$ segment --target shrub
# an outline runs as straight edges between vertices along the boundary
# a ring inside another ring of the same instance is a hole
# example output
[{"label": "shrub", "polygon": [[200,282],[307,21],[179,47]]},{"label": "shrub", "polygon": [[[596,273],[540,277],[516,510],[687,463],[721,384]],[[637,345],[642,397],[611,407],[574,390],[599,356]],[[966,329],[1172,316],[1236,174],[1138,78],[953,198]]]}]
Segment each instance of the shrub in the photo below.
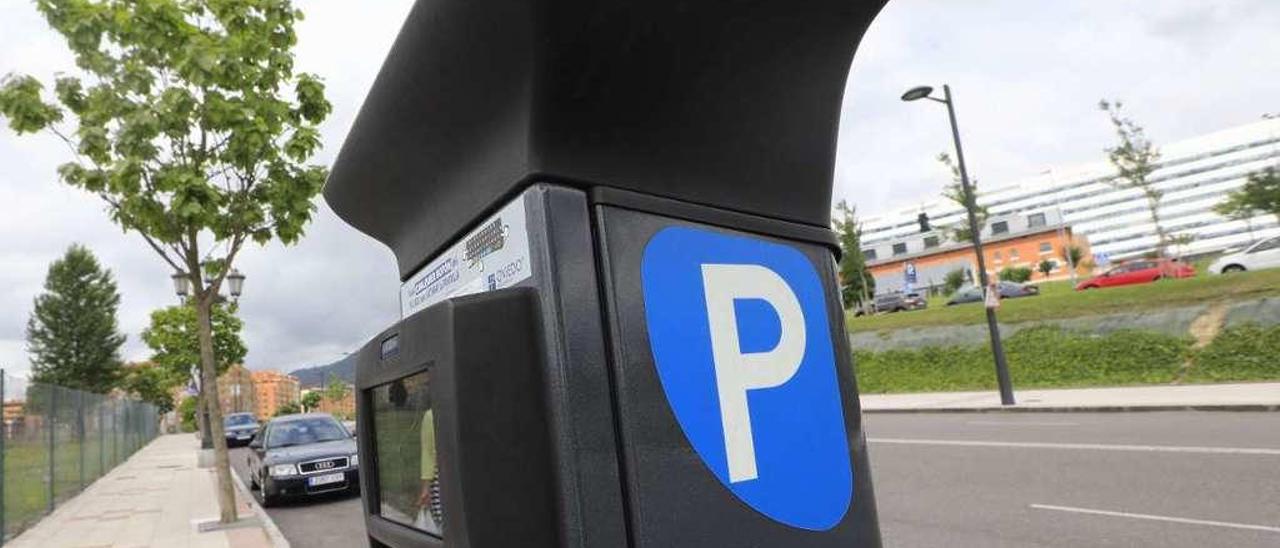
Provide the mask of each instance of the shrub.
[{"label": "shrub", "polygon": [[1225,329],[1216,336],[1211,343],[1198,351],[1187,379],[1192,381],[1209,382],[1273,379],[1280,379],[1280,325],[1265,327],[1250,323]]},{"label": "shrub", "polygon": [[199,399],[195,397],[187,397],[180,402],[178,406],[178,412],[180,419],[181,428],[183,432],[195,432],[198,428],[196,422],[196,407]]},{"label": "shrub", "polygon": [[1006,267],[999,272],[998,276],[1000,280],[1021,283],[1029,281],[1032,275],[1032,269],[1025,267]]},{"label": "shrub", "polygon": [[1054,262],[1048,259],[1044,259],[1037,265],[1037,269],[1042,273],[1043,277],[1048,277],[1056,265]]},{"label": "shrub", "polygon": [[946,273],[944,278],[943,289],[943,293],[948,296],[952,295],[967,282],[967,277],[965,269],[959,268]]}]

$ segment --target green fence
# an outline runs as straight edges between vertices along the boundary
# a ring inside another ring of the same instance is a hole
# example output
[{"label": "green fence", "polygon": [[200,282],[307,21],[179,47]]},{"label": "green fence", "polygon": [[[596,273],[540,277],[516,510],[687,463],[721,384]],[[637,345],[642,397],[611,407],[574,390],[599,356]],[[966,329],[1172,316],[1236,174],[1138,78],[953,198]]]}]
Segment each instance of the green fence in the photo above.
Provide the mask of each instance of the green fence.
[{"label": "green fence", "polygon": [[29,527],[109,471],[157,436],[159,415],[153,405],[115,395],[96,394],[59,386],[36,383],[7,375],[0,369],[0,393],[5,404],[0,441],[0,545]]}]

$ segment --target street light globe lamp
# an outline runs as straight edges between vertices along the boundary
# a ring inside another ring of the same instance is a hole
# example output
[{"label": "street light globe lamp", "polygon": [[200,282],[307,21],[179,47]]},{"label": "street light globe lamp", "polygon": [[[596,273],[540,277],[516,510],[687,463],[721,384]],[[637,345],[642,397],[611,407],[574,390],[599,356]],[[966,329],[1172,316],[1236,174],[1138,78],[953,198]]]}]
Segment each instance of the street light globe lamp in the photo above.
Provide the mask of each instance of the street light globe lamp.
[{"label": "street light globe lamp", "polygon": [[174,273],[171,277],[176,295],[183,299],[191,293],[191,285],[189,277],[184,273]]},{"label": "street light globe lamp", "polygon": [[237,298],[242,295],[243,284],[246,276],[244,275],[236,269],[232,269],[226,277],[229,287],[229,293],[233,298]]}]

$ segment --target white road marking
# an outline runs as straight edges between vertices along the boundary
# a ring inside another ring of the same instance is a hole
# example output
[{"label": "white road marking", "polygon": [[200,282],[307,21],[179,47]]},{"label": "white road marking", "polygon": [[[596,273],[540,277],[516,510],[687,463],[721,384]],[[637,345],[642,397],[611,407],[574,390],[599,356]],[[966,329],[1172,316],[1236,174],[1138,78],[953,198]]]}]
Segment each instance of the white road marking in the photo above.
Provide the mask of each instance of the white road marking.
[{"label": "white road marking", "polygon": [[1083,508],[1063,506],[1036,504],[1029,504],[1031,508],[1038,509],[1087,514],[1178,523],[1196,525],[1200,525],[1280,533],[1280,527],[1257,525],[1186,518],[1132,513]]},{"label": "white road marking", "polygon": [[912,439],[903,438],[867,438],[867,442],[885,444],[930,445],[951,446],[1015,448],[1113,451],[1186,453],[1199,454],[1226,454],[1280,456],[1280,449],[1256,448],[1177,446],[1070,443],[1016,442],[965,440]]},{"label": "white road marking", "polygon": [[1078,426],[1080,423],[1072,422],[1047,422],[1025,421],[968,421],[965,423],[969,425],[990,426]]}]

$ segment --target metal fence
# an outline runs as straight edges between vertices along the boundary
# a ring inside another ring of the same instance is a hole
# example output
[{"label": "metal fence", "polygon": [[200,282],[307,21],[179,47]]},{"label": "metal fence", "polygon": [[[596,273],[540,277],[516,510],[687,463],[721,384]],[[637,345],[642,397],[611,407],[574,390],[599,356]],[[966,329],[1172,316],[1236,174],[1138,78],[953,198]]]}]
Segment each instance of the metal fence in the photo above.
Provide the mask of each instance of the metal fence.
[{"label": "metal fence", "polygon": [[7,375],[0,369],[0,394],[4,403],[0,451],[0,544],[17,535],[112,469],[157,436],[159,415],[154,405],[114,395],[97,394],[58,386],[31,382]]}]

